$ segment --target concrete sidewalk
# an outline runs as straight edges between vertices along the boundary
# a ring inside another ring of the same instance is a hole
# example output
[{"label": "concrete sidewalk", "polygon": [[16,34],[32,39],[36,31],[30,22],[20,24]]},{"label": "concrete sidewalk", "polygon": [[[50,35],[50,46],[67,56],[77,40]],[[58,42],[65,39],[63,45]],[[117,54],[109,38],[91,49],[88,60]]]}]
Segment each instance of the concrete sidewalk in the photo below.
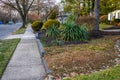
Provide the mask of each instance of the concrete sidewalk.
[{"label": "concrete sidewalk", "polygon": [[38,46],[36,40],[35,35],[34,35],[32,30],[30,26],[31,25],[29,25],[21,40],[16,49],[8,65],[1,79],[2,80],[44,80],[43,77],[45,75],[45,71],[42,61]]}]

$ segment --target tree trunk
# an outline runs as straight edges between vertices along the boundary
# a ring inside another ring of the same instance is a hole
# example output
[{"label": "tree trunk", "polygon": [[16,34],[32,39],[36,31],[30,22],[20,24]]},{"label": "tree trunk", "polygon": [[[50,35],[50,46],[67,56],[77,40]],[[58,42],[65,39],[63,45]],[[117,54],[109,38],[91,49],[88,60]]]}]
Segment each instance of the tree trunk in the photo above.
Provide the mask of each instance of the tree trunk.
[{"label": "tree trunk", "polygon": [[99,29],[99,18],[100,6],[100,0],[95,0],[95,3],[94,14],[96,21],[94,28],[95,31],[98,31]]},{"label": "tree trunk", "polygon": [[27,16],[21,16],[22,20],[22,24],[21,28],[24,28],[27,23]]}]

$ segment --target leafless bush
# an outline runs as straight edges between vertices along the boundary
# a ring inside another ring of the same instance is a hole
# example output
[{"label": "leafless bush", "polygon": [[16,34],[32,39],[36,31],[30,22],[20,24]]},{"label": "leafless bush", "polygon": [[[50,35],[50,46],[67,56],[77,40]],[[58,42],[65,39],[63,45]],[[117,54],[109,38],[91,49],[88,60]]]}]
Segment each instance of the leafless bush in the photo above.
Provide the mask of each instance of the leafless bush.
[{"label": "leafless bush", "polygon": [[95,18],[92,16],[82,16],[78,17],[78,19],[76,21],[77,24],[81,25],[85,24],[87,27],[88,31],[94,30],[93,29],[94,27],[96,22]]}]

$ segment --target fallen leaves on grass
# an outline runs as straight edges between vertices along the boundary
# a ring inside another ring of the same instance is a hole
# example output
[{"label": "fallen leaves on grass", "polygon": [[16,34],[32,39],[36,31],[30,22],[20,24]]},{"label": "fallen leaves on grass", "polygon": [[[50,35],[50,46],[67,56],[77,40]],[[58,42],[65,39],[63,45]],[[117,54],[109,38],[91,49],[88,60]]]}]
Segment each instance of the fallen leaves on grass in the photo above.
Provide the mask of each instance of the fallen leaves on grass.
[{"label": "fallen leaves on grass", "polygon": [[116,40],[120,39],[120,37],[118,36],[107,36],[100,39],[96,39],[89,42],[90,43],[81,44],[73,45],[75,44],[61,46],[57,46],[45,47],[45,50],[47,54],[45,56],[47,62],[50,69],[54,71],[52,72],[55,74],[59,74],[60,76],[64,76],[64,74],[71,76],[75,74],[76,75],[81,74],[85,74],[98,71],[116,65],[115,60],[118,56],[116,52],[115,53],[114,45],[116,41]]}]

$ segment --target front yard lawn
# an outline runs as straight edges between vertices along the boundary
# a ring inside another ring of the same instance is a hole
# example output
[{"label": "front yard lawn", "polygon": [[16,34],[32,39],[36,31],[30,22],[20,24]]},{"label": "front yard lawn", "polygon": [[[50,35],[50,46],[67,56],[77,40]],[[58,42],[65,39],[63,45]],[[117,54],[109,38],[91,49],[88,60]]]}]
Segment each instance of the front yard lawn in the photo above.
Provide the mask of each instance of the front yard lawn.
[{"label": "front yard lawn", "polygon": [[101,30],[103,30],[103,29],[112,27],[114,25],[105,24],[101,24],[99,25]]},{"label": "front yard lawn", "polygon": [[26,28],[25,26],[25,28],[21,28],[19,29],[15,32],[12,33],[14,34],[23,34],[25,32]]},{"label": "front yard lawn", "polygon": [[[58,75],[64,77],[73,77],[73,75],[76,76],[76,75],[87,74],[98,71],[111,67],[115,65],[116,65],[116,63],[115,59],[118,58],[118,53],[115,49],[114,46],[116,42],[116,40],[120,39],[120,36],[118,35],[111,36],[113,35],[109,36],[105,36],[99,39],[94,39],[92,40],[87,43],[74,44],[70,44],[62,46],[46,46],[46,45],[43,38],[42,42],[45,46],[44,48],[46,52],[45,58],[48,64],[49,68],[53,71],[53,75]],[[82,80],[82,79],[74,79],[77,80]],[[88,79],[84,79],[83,80],[87,80]],[[72,78],[71,80],[73,80]],[[93,80],[92,78],[91,80]],[[102,80],[104,80],[103,78]]]},{"label": "front yard lawn", "polygon": [[120,65],[109,69],[98,72],[88,75],[77,76],[73,78],[69,79],[71,78],[65,80],[120,80]]},{"label": "front yard lawn", "polygon": [[8,63],[17,45],[20,40],[21,39],[12,39],[10,40],[0,40],[0,79],[2,75],[2,74]]}]

